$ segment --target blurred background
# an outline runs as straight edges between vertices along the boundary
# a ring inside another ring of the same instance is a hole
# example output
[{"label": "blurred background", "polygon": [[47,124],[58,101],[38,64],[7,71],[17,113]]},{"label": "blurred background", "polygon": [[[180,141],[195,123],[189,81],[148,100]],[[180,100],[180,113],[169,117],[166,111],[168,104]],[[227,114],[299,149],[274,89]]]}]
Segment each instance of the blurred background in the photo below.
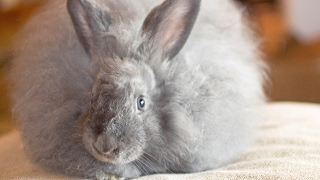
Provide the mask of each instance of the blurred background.
[{"label": "blurred background", "polygon": [[[246,12],[249,18],[252,22],[252,27],[262,38],[261,48],[265,55],[264,59],[270,65],[270,81],[266,87],[266,91],[270,101],[292,101],[320,103],[320,0],[234,0],[243,4],[246,8]],[[14,36],[30,17],[41,5],[44,0],[0,0],[0,135],[13,129],[15,125],[11,119],[10,108],[10,101],[8,95],[8,89],[11,83],[6,80],[7,65],[11,58],[12,42]]]}]

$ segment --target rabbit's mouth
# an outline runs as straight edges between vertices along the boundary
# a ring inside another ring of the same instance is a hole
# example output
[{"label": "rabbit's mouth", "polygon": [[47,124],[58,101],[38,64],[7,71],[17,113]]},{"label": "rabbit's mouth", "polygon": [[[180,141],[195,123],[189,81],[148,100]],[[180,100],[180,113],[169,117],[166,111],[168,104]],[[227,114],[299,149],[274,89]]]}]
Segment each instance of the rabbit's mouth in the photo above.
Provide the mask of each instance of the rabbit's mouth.
[{"label": "rabbit's mouth", "polygon": [[91,148],[90,153],[98,160],[104,162],[114,164],[127,164],[136,160],[141,156],[138,149],[141,149],[138,147],[134,147],[131,149],[125,149],[121,150],[121,148],[116,148],[107,152],[103,152],[97,148],[93,143],[91,146]]},{"label": "rabbit's mouth", "polygon": [[89,153],[99,161],[114,164],[127,164],[136,160],[143,154],[143,147],[138,144],[134,144],[128,145],[116,143],[114,142],[116,141],[111,138],[113,137],[107,137],[109,138],[99,136],[98,138],[93,138],[93,136],[88,133],[84,133],[83,140],[85,146]]},{"label": "rabbit's mouth", "polygon": [[97,159],[103,162],[106,162],[114,164],[120,164],[122,163],[118,162],[119,160],[119,156],[120,152],[119,148],[115,148],[114,150],[107,152],[101,152],[94,144],[90,145],[92,146],[92,155]]}]

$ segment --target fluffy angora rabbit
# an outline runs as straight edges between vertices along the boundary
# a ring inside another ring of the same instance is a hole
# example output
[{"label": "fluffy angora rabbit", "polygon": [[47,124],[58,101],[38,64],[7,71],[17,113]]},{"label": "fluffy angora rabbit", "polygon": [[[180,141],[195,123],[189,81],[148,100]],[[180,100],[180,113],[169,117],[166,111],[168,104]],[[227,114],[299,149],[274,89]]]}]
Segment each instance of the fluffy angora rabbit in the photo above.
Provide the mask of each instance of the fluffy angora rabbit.
[{"label": "fluffy angora rabbit", "polygon": [[252,142],[259,114],[258,108],[264,102],[263,87],[264,71],[257,52],[256,44],[244,22],[240,11],[232,0],[66,0],[55,0],[48,3],[21,32],[13,63],[12,76],[15,83],[13,95],[14,105],[13,113],[20,128],[26,151],[33,161],[52,171],[87,178],[105,178],[111,174],[124,178],[136,177],[154,173],[195,172],[213,169],[229,163],[239,157]]}]

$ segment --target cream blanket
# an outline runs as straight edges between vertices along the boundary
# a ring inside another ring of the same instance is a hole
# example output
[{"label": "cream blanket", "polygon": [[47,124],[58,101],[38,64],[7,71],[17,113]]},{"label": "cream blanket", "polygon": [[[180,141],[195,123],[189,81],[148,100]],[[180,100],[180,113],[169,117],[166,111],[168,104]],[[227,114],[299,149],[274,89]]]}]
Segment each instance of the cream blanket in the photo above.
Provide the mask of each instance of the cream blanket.
[{"label": "cream blanket", "polygon": [[[264,179],[269,180],[280,179],[295,179],[299,180],[306,179],[320,179],[320,105],[299,103],[272,103],[267,105],[264,111],[266,117],[261,126],[256,143],[239,159],[235,162],[219,169],[193,174],[171,174],[155,175],[139,178],[139,180],[148,180],[153,179],[157,180],[174,179],[239,179]],[[13,179],[21,180],[34,179],[48,179],[52,180],[59,179],[72,179],[72,178],[56,175],[44,172],[40,168],[30,164],[23,152],[23,148],[20,140],[18,132],[13,132],[1,138],[0,139],[0,179],[4,179],[8,180]]]}]

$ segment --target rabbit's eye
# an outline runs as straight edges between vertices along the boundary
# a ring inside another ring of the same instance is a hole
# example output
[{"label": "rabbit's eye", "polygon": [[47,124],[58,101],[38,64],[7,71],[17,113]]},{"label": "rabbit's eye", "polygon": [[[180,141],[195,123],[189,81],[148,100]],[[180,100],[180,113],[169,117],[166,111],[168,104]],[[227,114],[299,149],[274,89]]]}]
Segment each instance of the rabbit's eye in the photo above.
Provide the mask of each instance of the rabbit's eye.
[{"label": "rabbit's eye", "polygon": [[144,99],[142,98],[144,97],[139,97],[137,100],[138,111],[139,109],[140,111],[144,110],[145,104],[146,103]]}]

